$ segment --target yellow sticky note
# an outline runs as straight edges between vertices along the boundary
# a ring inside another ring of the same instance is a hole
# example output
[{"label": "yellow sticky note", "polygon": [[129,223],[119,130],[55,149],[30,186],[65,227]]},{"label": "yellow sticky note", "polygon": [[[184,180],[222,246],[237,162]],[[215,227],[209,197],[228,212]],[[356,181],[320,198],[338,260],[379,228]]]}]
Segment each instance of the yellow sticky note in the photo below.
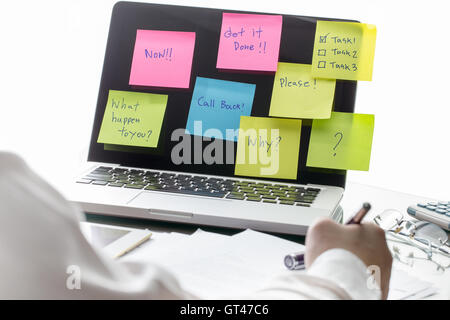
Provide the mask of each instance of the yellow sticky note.
[{"label": "yellow sticky note", "polygon": [[108,144],[149,147],[157,147],[166,108],[168,97],[167,95],[110,90],[106,107],[97,142]]},{"label": "yellow sticky note", "polygon": [[316,79],[311,76],[311,65],[291,63],[284,63],[280,62],[275,76],[271,101],[269,115],[275,117],[299,118],[310,119],[321,119],[330,117],[334,97],[336,80],[332,79]]},{"label": "yellow sticky note", "polygon": [[376,37],[376,26],[362,23],[326,21],[317,21],[312,64],[312,77],[351,80],[359,80],[372,81],[372,76]]},{"label": "yellow sticky note", "polygon": [[307,166],[336,169],[369,171],[369,167],[371,152],[374,127],[374,115],[368,114],[359,114],[336,112],[332,112],[331,118],[327,119],[313,120],[309,145],[307,161]]},{"label": "yellow sticky note", "polygon": [[269,178],[292,179],[297,179],[302,120],[293,119],[285,119],[258,117],[241,116],[236,158],[235,175],[246,176]]}]

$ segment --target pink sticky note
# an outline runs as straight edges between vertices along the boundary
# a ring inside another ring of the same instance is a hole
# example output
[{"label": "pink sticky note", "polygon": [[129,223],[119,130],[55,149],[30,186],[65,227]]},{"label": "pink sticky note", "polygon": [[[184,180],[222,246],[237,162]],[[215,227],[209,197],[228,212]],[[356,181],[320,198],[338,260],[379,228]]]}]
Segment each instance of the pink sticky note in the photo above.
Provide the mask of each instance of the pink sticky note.
[{"label": "pink sticky note", "polygon": [[195,43],[195,32],[155,31],[157,30],[137,30],[136,39],[129,81],[129,85],[162,87],[189,88],[193,55]]},{"label": "pink sticky note", "polygon": [[217,68],[222,69],[247,70],[260,71],[276,71],[278,61],[282,27],[282,16],[278,15],[234,14],[236,13],[223,13],[222,23],[217,63]]}]

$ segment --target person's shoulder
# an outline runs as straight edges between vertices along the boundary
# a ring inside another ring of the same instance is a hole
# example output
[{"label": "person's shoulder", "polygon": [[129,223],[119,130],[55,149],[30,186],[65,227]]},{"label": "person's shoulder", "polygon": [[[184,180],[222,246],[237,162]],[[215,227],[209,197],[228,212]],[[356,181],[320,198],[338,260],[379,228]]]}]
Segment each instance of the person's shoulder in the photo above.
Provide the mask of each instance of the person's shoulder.
[{"label": "person's shoulder", "polygon": [[25,161],[18,155],[14,153],[6,151],[0,151],[0,171],[3,170],[9,170],[13,168],[21,168],[26,167]]}]

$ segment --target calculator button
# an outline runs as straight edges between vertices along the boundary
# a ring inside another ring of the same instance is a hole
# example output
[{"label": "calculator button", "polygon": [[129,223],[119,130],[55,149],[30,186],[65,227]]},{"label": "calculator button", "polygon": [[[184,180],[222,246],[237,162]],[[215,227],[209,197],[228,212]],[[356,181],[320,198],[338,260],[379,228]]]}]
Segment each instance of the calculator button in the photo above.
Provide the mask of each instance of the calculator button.
[{"label": "calculator button", "polygon": [[430,205],[429,204],[426,208],[433,211],[436,209],[436,206]]},{"label": "calculator button", "polygon": [[426,208],[427,204],[421,203],[419,203],[416,205],[422,208]]},{"label": "calculator button", "polygon": [[436,209],[435,212],[441,214],[446,214],[447,210],[440,209]]},{"label": "calculator button", "polygon": [[436,202],[429,202],[428,205],[431,206],[436,206],[434,207],[438,206],[438,203]]}]

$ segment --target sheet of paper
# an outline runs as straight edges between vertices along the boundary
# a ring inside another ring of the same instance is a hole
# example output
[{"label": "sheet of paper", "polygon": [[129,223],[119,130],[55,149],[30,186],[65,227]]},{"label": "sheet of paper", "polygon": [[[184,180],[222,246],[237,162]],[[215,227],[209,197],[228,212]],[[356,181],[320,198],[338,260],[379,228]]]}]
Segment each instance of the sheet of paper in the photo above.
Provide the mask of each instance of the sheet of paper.
[{"label": "sheet of paper", "polygon": [[271,101],[269,116],[276,117],[301,118],[308,119],[319,119],[330,118],[331,111],[334,97],[336,80],[332,79],[316,79],[311,76],[311,65],[280,62],[275,76]]},{"label": "sheet of paper", "polygon": [[320,78],[326,78],[352,80],[359,80],[372,81],[372,76],[376,37],[376,26],[367,24],[348,22],[322,21],[318,20],[317,24],[314,45],[312,65],[312,76]]},{"label": "sheet of paper", "polygon": [[356,114],[350,113],[332,112],[330,119],[317,119],[313,120],[306,166],[315,167],[336,169],[368,171],[369,167],[374,127],[374,115],[366,114]]},{"label": "sheet of paper", "polygon": [[[199,77],[197,77],[191,102],[186,128],[186,134],[202,135],[208,137],[214,137],[227,140],[237,141],[237,136],[235,132],[239,127],[240,116],[250,115],[252,108],[256,85],[252,84],[221,80]],[[227,135],[227,129],[230,130]]]},{"label": "sheet of paper", "polygon": [[235,168],[235,175],[246,176],[269,178],[292,179],[296,179],[297,175],[302,121],[295,119],[287,119],[241,116]]},{"label": "sheet of paper", "polygon": [[109,144],[134,146],[149,147],[157,147],[166,108],[168,96],[166,95],[110,90],[106,107],[97,142]]},{"label": "sheet of paper", "polygon": [[388,296],[388,300],[393,300],[410,299],[414,297],[418,299],[427,297],[438,292],[432,285],[432,283],[425,281],[423,281],[399,269],[393,268],[391,273],[390,288]]},{"label": "sheet of paper", "polygon": [[[183,288],[202,298],[214,299],[245,296],[268,285],[272,279],[278,276],[293,273],[284,267],[283,260],[286,253],[301,252],[305,250],[303,245],[260,232],[249,230],[230,236],[207,232],[200,229],[191,235],[176,233],[154,233],[151,239],[118,260],[120,262],[133,262],[157,264],[171,272],[178,280]],[[432,284],[412,276],[394,267],[391,276],[390,291],[388,299],[399,299],[424,298],[437,292]],[[297,274],[305,271],[296,271]]]},{"label": "sheet of paper", "polygon": [[195,44],[195,32],[162,31],[152,30],[139,30],[137,31],[129,82],[130,85],[142,86],[159,87],[189,88],[193,55]]},{"label": "sheet of paper", "polygon": [[217,65],[218,69],[250,70],[257,71],[276,71],[279,54],[282,26],[282,15],[276,15],[238,14],[236,13],[223,13],[218,54]]},{"label": "sheet of paper", "polygon": [[[163,240],[156,238],[131,252],[132,256],[124,256],[120,261],[130,262],[134,261],[156,263],[167,269],[177,277],[182,287],[200,297],[211,299],[225,297],[236,297],[245,295],[255,291],[269,283],[275,276],[290,272],[284,267],[283,260],[285,253],[302,251],[305,246],[262,233],[250,230],[244,231],[232,237],[203,231],[200,230],[189,237],[179,237],[175,240],[170,240],[171,234],[165,235]],[[261,243],[264,243],[264,250],[261,250]],[[160,249],[166,247],[166,250]]]}]

